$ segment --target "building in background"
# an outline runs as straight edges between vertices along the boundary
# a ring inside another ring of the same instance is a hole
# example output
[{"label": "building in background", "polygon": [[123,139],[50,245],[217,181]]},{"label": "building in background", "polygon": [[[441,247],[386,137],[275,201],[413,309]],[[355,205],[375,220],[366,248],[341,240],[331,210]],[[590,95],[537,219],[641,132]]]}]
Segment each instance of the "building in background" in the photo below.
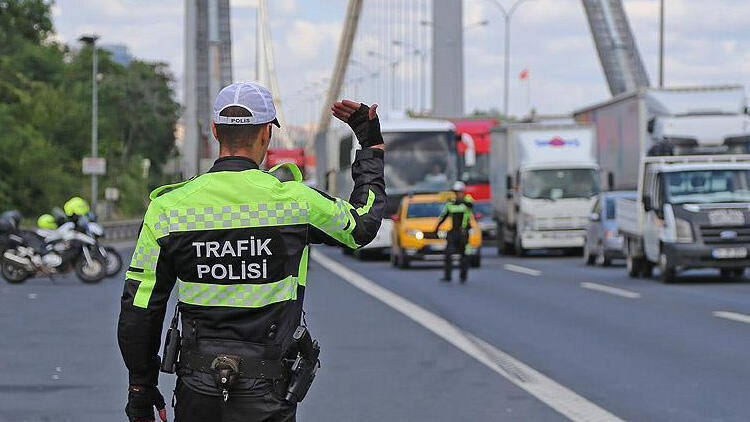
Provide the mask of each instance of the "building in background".
[{"label": "building in background", "polygon": [[190,177],[209,168],[218,154],[218,143],[214,140],[211,130],[212,101],[219,90],[232,82],[231,53],[230,0],[185,0],[185,37],[184,108],[182,121],[184,126],[184,138],[181,151],[182,159],[182,172],[184,177]]},{"label": "building in background", "polygon": [[130,51],[129,47],[123,44],[103,44],[100,48],[110,53],[112,61],[119,64],[123,66],[128,66],[133,59],[133,57]]}]

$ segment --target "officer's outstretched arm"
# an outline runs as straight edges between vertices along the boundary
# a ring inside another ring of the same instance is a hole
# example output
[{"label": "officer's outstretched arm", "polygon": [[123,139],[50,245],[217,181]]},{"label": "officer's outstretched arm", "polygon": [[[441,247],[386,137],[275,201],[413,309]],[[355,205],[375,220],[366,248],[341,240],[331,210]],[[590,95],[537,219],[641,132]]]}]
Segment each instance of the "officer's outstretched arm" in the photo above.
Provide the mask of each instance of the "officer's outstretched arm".
[{"label": "officer's outstretched arm", "polygon": [[354,182],[354,187],[349,202],[339,198],[334,198],[322,192],[312,189],[308,189],[310,209],[310,242],[337,245],[343,245],[354,249],[364,246],[374,239],[381,224],[386,201],[385,186],[383,173],[384,161],[384,150],[376,148],[367,148],[357,151],[355,160],[352,166],[352,175]]},{"label": "officer's outstretched arm", "polygon": [[176,279],[175,271],[163,252],[167,239],[160,227],[158,216],[160,212],[153,201],[147,210],[130,266],[127,271],[124,289],[121,301],[121,310],[118,326],[118,341],[122,355],[129,372],[130,385],[157,385],[159,369],[159,359],[158,354],[162,327],[168,300]]},{"label": "officer's outstretched arm", "polygon": [[441,225],[444,223],[448,216],[448,209],[447,204],[444,204],[439,217],[439,220],[436,226],[435,231],[438,231]]}]

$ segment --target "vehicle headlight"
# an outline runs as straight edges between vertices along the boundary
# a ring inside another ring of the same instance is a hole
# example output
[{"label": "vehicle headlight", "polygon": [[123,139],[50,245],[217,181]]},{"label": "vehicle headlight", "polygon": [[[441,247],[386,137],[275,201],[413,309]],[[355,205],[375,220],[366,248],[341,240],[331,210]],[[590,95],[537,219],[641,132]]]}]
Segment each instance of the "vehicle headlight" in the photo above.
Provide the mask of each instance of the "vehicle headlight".
[{"label": "vehicle headlight", "polygon": [[411,230],[407,230],[406,233],[407,235],[416,238],[417,240],[421,240],[424,238],[424,234],[422,231],[418,230],[410,229]]},{"label": "vehicle headlight", "polygon": [[692,229],[691,225],[688,221],[679,218],[675,218],[675,241],[681,243],[690,243],[694,242]]},{"label": "vehicle headlight", "polygon": [[535,221],[535,220],[534,216],[526,214],[524,214],[522,218],[522,227],[527,228],[531,228],[532,230],[534,225]]}]

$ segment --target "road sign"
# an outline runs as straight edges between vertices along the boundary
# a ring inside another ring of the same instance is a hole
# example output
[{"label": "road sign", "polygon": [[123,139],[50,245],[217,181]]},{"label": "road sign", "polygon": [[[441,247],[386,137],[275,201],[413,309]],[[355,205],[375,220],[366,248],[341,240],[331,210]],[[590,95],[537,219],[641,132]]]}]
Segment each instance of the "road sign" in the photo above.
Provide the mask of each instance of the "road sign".
[{"label": "road sign", "polygon": [[120,193],[118,188],[112,187],[109,187],[105,188],[105,199],[109,201],[115,201],[119,200],[119,195]]},{"label": "road sign", "polygon": [[101,157],[85,157],[82,161],[82,170],[83,174],[88,175],[102,175],[106,174],[106,159]]}]

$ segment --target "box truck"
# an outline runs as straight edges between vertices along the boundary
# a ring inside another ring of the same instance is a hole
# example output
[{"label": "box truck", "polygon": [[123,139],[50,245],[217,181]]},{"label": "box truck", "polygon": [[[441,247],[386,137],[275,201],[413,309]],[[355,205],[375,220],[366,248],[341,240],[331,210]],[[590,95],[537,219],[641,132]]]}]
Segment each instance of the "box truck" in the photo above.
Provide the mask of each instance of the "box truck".
[{"label": "box truck", "polygon": [[599,192],[599,169],[595,156],[595,130],[592,125],[531,123],[527,124],[514,124],[493,129],[491,135],[490,162],[493,215],[497,223],[497,240],[499,254],[513,253],[524,255],[529,249],[570,248],[583,248],[585,230],[595,197]]},{"label": "box truck", "polygon": [[744,87],[737,85],[682,88],[644,88],[617,96],[608,101],[577,110],[573,114],[576,121],[580,123],[595,124],[597,133],[597,159],[600,165],[604,186],[611,190],[636,189],[640,159],[658,142],[669,142],[674,148],[675,154],[680,155],[685,151],[700,152],[707,154],[732,152],[737,153],[750,152],[746,150],[747,145],[743,140],[750,125],[747,114]]}]

